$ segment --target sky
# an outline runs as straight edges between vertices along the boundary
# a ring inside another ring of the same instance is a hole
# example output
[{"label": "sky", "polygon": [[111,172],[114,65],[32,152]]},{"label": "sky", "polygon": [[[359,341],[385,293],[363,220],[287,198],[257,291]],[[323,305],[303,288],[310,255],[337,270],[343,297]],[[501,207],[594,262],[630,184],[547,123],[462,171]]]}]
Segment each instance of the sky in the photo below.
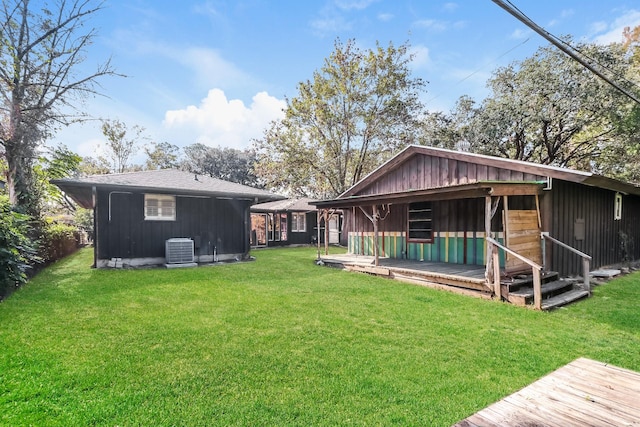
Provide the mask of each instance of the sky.
[{"label": "sky", "polygon": [[[450,111],[460,96],[467,95],[479,102],[488,95],[486,82],[496,68],[528,57],[548,42],[490,0],[463,0],[453,1],[418,0],[106,0],[104,9],[92,16],[87,25],[95,27],[97,35],[78,74],[95,71],[98,65],[108,59],[117,72],[127,77],[103,77],[97,90],[103,95],[86,99],[81,109],[95,119],[60,130],[46,145],[63,144],[84,157],[102,153],[104,145],[99,119],[119,120],[129,127],[142,126],[147,141],[166,142],[182,147],[198,142],[211,146],[247,149],[253,139],[261,137],[271,121],[282,117],[286,99],[296,97],[298,83],[311,79],[334,49],[335,41],[353,39],[361,49],[372,49],[378,41],[382,46],[410,44],[414,59],[411,64],[412,75],[429,81],[421,100],[430,111]],[[513,4],[534,21],[556,36],[570,35],[577,41],[606,43],[622,41],[622,28],[640,25],[640,0],[512,0]],[[134,159],[137,164],[145,161],[141,151]]]}]

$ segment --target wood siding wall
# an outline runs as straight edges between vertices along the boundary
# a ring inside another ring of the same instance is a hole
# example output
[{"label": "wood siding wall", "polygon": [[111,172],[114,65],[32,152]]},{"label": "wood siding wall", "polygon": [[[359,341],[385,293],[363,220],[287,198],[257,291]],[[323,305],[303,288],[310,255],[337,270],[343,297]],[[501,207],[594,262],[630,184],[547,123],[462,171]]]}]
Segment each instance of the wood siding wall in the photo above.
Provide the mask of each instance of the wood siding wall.
[{"label": "wood siding wall", "polygon": [[471,183],[488,180],[505,181],[544,181],[546,177],[505,169],[450,159],[429,156],[422,154],[416,154],[396,168],[390,171],[380,179],[362,190],[358,195],[382,194],[419,189],[437,188],[441,187]]},{"label": "wood siding wall", "polygon": [[[484,265],[484,199],[461,199],[432,202],[434,240],[430,243],[419,243],[406,240],[407,218],[408,206],[405,204],[391,205],[380,210],[380,215],[386,219],[379,222],[380,248],[384,255],[396,258],[420,260],[419,259],[446,262]],[[345,210],[343,233],[351,238],[349,249],[356,253],[372,254],[372,238],[373,228],[372,224],[359,208]],[[500,209],[492,220],[492,229],[499,237],[502,229]]]},{"label": "wood siding wall", "polygon": [[[543,215],[547,212],[548,220],[543,219],[543,229],[549,231],[552,236],[593,257],[591,270],[604,266],[619,263],[625,259],[633,260],[640,259],[640,196],[623,195],[622,212],[622,219],[614,220],[614,204],[615,192],[607,190],[558,180],[554,180],[551,195],[551,206],[547,206]],[[553,245],[548,245],[553,269],[565,275],[582,275],[581,258]],[[583,227],[575,222],[579,219],[584,220],[584,240],[576,239],[576,227]]]},{"label": "wood siding wall", "polygon": [[113,192],[109,201],[109,191],[99,191],[97,203],[97,259],[109,259],[114,257],[131,258],[165,257],[165,241],[170,238],[187,237],[194,239],[195,245],[195,255],[213,255],[214,248],[218,254],[246,254],[249,250],[249,201],[223,199],[176,196],[176,221],[150,221],[144,219],[144,193],[123,193]]}]

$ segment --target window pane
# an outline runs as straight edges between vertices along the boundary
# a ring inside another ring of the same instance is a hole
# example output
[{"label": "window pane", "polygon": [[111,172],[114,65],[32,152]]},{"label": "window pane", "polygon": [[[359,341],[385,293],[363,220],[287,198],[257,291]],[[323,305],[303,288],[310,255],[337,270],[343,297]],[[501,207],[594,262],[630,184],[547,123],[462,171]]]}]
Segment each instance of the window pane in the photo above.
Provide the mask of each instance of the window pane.
[{"label": "window pane", "polygon": [[175,215],[175,201],[172,199],[162,199],[160,205],[161,209],[160,214],[160,216],[168,218],[173,218]]},{"label": "window pane", "polygon": [[306,216],[304,213],[300,213],[298,218],[299,222],[298,225],[298,229],[301,233],[302,232],[306,231]]},{"label": "window pane", "polygon": [[156,199],[147,198],[146,201],[146,216],[158,216],[159,208],[158,210],[159,201]]},{"label": "window pane", "polygon": [[145,220],[175,220],[176,210],[175,206],[176,206],[175,196],[163,195],[145,194]]}]

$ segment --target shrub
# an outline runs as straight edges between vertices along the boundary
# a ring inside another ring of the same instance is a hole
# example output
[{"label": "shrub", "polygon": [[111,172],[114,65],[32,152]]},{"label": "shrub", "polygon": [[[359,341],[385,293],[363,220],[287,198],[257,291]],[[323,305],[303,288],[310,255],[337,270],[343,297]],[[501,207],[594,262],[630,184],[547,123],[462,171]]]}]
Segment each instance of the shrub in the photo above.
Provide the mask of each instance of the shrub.
[{"label": "shrub", "polygon": [[12,210],[7,196],[0,195],[0,299],[17,287],[26,282],[27,278],[27,271],[31,266],[39,261],[37,254],[36,244],[30,237],[31,228],[29,224],[30,217]]},{"label": "shrub", "polygon": [[50,263],[62,258],[67,255],[74,252],[79,247],[79,233],[77,228],[73,226],[61,223],[47,221],[42,226],[40,238],[40,255],[45,263]]}]

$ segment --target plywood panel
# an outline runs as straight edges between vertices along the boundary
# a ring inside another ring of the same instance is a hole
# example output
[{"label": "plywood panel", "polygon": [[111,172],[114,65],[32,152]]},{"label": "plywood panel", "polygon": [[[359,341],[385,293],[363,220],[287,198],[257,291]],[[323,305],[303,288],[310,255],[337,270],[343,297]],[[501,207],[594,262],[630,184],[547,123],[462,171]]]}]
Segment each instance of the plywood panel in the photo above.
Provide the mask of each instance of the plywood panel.
[{"label": "plywood panel", "polygon": [[[510,249],[538,264],[542,264],[542,251],[540,237],[540,230],[538,222],[538,214],[536,210],[509,210],[507,209],[504,214],[505,216],[506,246]],[[530,266],[512,255],[506,254],[506,269],[510,271],[529,270]]]}]

